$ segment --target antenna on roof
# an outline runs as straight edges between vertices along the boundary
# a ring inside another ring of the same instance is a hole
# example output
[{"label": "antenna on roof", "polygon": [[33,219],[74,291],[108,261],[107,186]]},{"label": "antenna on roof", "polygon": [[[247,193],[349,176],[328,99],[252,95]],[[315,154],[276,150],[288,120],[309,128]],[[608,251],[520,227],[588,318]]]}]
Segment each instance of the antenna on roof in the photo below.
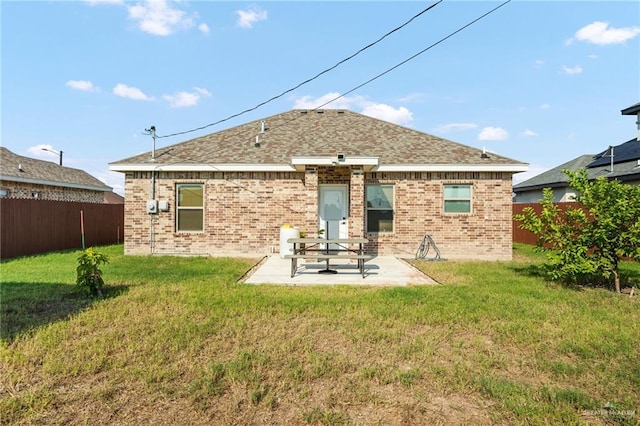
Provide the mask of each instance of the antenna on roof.
[{"label": "antenna on roof", "polygon": [[152,155],[151,160],[155,160],[155,155],[156,135],[156,130],[155,126],[152,125],[149,129],[145,129],[145,135],[151,135],[153,140]]}]

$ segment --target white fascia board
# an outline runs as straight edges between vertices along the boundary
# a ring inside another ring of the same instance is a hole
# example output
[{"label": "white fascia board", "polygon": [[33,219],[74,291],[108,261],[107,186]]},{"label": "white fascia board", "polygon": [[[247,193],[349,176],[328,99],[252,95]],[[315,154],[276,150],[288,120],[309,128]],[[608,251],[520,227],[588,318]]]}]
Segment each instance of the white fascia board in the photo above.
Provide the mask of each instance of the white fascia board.
[{"label": "white fascia board", "polygon": [[75,183],[54,181],[48,180],[28,178],[24,178],[13,176],[0,175],[0,181],[14,182],[35,184],[49,186],[65,188],[69,188],[80,189],[103,192],[106,191],[111,191],[114,189],[106,185],[102,186],[81,184]]},{"label": "white fascia board", "polygon": [[507,172],[516,173],[528,171],[528,164],[489,164],[485,165],[471,164],[397,164],[393,165],[383,165],[373,168],[371,172]]},{"label": "white fascia board", "polygon": [[193,171],[200,172],[228,172],[237,171],[260,172],[292,172],[296,170],[291,165],[281,164],[110,164],[108,168],[112,171],[123,172],[146,171],[161,171],[189,172]]},{"label": "white fascia board", "polygon": [[349,156],[345,155],[341,160],[336,156],[295,156],[291,158],[291,164],[295,166],[298,165],[302,166],[311,165],[329,165],[362,166],[378,166],[378,157],[367,157]]}]

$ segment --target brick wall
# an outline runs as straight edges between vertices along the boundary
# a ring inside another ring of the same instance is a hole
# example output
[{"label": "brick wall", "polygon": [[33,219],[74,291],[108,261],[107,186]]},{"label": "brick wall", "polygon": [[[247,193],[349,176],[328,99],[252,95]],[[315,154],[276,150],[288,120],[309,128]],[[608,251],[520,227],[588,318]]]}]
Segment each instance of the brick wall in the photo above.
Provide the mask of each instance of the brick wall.
[{"label": "brick wall", "polygon": [[18,182],[0,181],[0,189],[7,190],[7,198],[20,199],[33,199],[57,201],[96,203],[104,203],[104,192],[87,190],[76,188],[69,188],[54,186]]},{"label": "brick wall", "polygon": [[[511,198],[512,188],[511,174],[505,173],[441,173],[418,172],[414,173],[375,173],[366,175],[365,184],[393,184],[395,192],[394,225],[394,233],[368,234],[364,235],[371,241],[369,250],[383,254],[399,254],[413,256],[425,233],[432,236],[443,257],[449,259],[460,259],[467,258],[493,260],[509,260],[512,255],[512,202]],[[468,214],[445,214],[443,204],[443,184],[472,184],[472,212]]]},{"label": "brick wall", "polygon": [[[349,184],[350,200],[349,234],[353,237],[365,236],[370,239],[369,251],[382,255],[413,256],[424,234],[431,234],[445,259],[468,258],[495,260],[510,260],[512,248],[512,183],[510,173],[360,173],[347,167],[319,167],[296,173],[256,172],[161,172],[156,174],[155,199],[169,201],[170,211],[152,215],[146,213],[146,201],[151,198],[151,172],[126,173],[125,232],[125,253],[130,254],[180,254],[230,256],[262,256],[278,249],[281,224],[290,223],[313,235],[317,227],[318,184]],[[366,233],[364,190],[366,184],[393,184],[395,192],[394,233]],[[176,186],[180,183],[204,183],[205,211],[204,232],[175,232],[175,204]],[[443,214],[443,185],[448,183],[472,184],[473,190],[472,214]]]}]

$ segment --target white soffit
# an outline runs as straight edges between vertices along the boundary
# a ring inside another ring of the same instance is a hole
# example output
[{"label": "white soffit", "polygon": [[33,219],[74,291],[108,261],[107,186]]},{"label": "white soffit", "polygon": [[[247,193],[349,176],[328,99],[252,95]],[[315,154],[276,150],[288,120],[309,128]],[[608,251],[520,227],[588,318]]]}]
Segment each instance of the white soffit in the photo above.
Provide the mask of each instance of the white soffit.
[{"label": "white soffit", "polygon": [[364,157],[341,155],[339,154],[335,156],[323,156],[319,157],[315,156],[295,156],[291,158],[291,164],[298,170],[304,171],[305,166],[362,166],[367,171],[377,166],[379,162],[378,157]]},{"label": "white soffit", "polygon": [[515,172],[513,173],[528,171],[528,164],[441,164],[396,164],[394,165],[383,165],[373,168],[371,172]]},{"label": "white soffit", "polygon": [[124,172],[143,171],[190,171],[213,172],[248,171],[271,172],[291,172],[296,170],[292,166],[284,164],[113,164],[108,167],[112,171]]},{"label": "white soffit", "polygon": [[108,168],[112,171],[124,172],[145,171],[170,171],[181,172],[190,171],[213,172],[253,171],[258,172],[285,172],[304,171],[306,166],[363,166],[365,171],[378,172],[507,172],[516,173],[528,171],[528,164],[519,163],[511,164],[400,164],[378,165],[378,157],[345,157],[341,159],[334,157],[292,157],[291,165],[283,164],[147,164],[111,164]]}]

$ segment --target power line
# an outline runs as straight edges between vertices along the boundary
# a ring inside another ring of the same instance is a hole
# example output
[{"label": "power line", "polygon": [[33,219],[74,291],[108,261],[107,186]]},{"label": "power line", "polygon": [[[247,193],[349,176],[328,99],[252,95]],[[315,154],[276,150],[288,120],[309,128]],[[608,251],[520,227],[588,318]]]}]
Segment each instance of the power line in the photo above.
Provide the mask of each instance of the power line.
[{"label": "power line", "polygon": [[445,0],[438,0],[437,2],[424,9],[401,25],[388,32],[375,41],[360,49],[357,52],[338,62],[334,65],[318,73],[314,76],[279,94],[259,103],[255,106],[217,121],[200,127],[185,131],[173,133],[168,135],[158,136],[156,138],[165,138],[189,133],[207,128],[224,122],[255,110],[262,106],[275,100],[295,90],[329,72],[363,52],[377,44],[387,37],[403,28],[413,21]]},{"label": "power line", "polygon": [[511,1],[512,0],[507,0],[479,17],[471,21],[462,27],[446,36],[422,50],[392,67],[388,69],[355,87],[335,97],[314,109],[315,110],[319,109],[353,92],[363,87],[414,59],[434,47],[445,41],[453,36],[499,9]]},{"label": "power line", "polygon": [[[423,49],[406,59],[382,72],[353,88],[310,110],[311,111],[315,111],[365,86],[405,64],[445,41],[472,25],[488,16],[507,4],[511,2],[511,0],[506,0],[504,2],[452,32],[447,35],[436,42]],[[271,128],[271,130],[288,125],[293,122],[308,115],[299,115],[275,127]]]},{"label": "power line", "polygon": [[[315,111],[365,86],[405,64],[457,34],[472,25],[488,16],[507,4],[511,2],[511,0],[507,0],[502,3],[469,22],[456,30],[406,59],[380,73],[364,82],[341,94],[310,110],[311,111]],[[307,115],[298,115],[283,123],[278,126],[272,127],[271,130],[288,125],[293,122]]]}]

